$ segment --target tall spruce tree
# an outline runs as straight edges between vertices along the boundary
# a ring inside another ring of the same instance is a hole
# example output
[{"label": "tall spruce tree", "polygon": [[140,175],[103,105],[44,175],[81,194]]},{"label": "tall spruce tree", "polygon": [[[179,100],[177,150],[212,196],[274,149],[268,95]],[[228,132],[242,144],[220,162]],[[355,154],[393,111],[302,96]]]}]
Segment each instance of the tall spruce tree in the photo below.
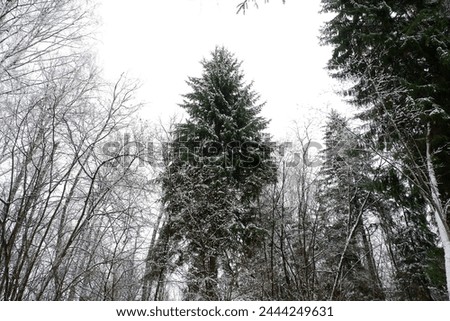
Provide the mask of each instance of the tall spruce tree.
[{"label": "tall spruce tree", "polygon": [[[334,17],[328,22],[323,30],[323,41],[334,46],[333,54],[328,65],[334,76],[341,79],[350,79],[354,84],[347,93],[353,98],[353,103],[365,108],[359,116],[370,124],[372,137],[378,140],[378,150],[396,164],[395,168],[412,183],[421,192],[421,198],[433,214],[438,227],[441,244],[446,252],[445,256],[448,292],[450,296],[450,236],[448,208],[450,193],[450,150],[448,145],[450,128],[450,23],[449,0],[441,0],[372,1],[366,0],[322,0],[324,12],[336,13]],[[412,222],[419,231],[421,222]]]},{"label": "tall spruce tree", "polygon": [[[218,47],[212,52],[211,59],[202,61],[203,73],[200,77],[190,77],[187,83],[192,91],[184,96],[183,107],[189,116],[187,121],[177,126],[174,140],[171,144],[171,162],[163,176],[163,199],[167,216],[166,223],[162,234],[169,235],[178,248],[177,261],[187,270],[186,279],[185,299],[198,300],[220,300],[225,287],[238,285],[235,277],[227,278],[228,273],[236,274],[244,268],[240,263],[245,258],[251,257],[263,236],[257,204],[257,200],[264,186],[275,179],[276,174],[271,159],[271,148],[263,133],[268,121],[259,116],[263,104],[258,104],[259,97],[252,89],[252,84],[245,84],[240,62],[226,48]],[[231,278],[234,285],[227,284]]]},{"label": "tall spruce tree", "polygon": [[350,130],[346,119],[333,110],[328,119],[325,131],[325,138],[324,162],[322,168],[322,188],[319,196],[322,208],[322,217],[323,230],[330,245],[324,255],[323,265],[327,271],[332,271],[331,275],[322,275],[322,286],[329,288],[328,299],[350,300],[367,299],[384,299],[384,294],[374,258],[368,230],[366,226],[367,221],[373,220],[373,213],[372,209],[375,201],[371,186],[374,175],[372,171],[372,156],[360,141]]}]

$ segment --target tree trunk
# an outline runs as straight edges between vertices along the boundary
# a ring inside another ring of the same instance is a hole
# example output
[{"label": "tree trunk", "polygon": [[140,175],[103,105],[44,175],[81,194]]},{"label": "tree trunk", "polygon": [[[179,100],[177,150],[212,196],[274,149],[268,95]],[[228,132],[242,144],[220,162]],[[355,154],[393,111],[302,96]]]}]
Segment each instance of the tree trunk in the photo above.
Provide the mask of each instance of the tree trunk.
[{"label": "tree trunk", "polygon": [[432,207],[435,217],[438,228],[439,235],[441,240],[444,251],[445,257],[445,269],[446,273],[447,289],[448,295],[450,300],[450,231],[446,219],[446,215],[444,207],[442,204],[438,187],[437,179],[431,157],[430,146],[430,136],[431,128],[429,122],[427,125],[426,150],[426,158],[428,175],[429,175],[431,195]]},{"label": "tree trunk", "polygon": [[210,301],[214,301],[218,300],[217,290],[218,278],[217,259],[217,255],[212,255],[207,259],[208,269],[208,273],[207,278],[205,284],[206,295],[205,299]]}]

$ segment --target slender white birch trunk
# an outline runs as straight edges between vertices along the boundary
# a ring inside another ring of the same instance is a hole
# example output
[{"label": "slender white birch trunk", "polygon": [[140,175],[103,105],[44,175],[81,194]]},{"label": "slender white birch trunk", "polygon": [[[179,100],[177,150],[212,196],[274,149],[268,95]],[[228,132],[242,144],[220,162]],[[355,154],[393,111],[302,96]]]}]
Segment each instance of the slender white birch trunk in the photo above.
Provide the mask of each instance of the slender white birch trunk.
[{"label": "slender white birch trunk", "polygon": [[447,286],[448,295],[450,300],[450,232],[448,225],[446,221],[446,214],[440,198],[437,180],[432,161],[431,157],[430,148],[430,124],[428,124],[427,132],[426,145],[426,153],[427,169],[429,177],[430,182],[430,186],[432,201],[432,208],[434,212],[438,228],[439,235],[441,240],[444,251],[445,257],[445,266]]}]

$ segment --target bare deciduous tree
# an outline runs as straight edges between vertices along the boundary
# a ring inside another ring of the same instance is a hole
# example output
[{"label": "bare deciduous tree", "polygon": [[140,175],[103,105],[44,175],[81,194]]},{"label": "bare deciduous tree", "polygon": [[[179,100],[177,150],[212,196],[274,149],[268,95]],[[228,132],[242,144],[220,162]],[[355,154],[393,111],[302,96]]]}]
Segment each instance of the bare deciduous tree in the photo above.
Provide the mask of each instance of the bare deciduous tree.
[{"label": "bare deciduous tree", "polygon": [[149,177],[143,146],[147,137],[135,130],[134,138],[140,142],[139,148],[130,149],[130,143],[118,140],[126,130],[132,130],[133,115],[138,107],[133,97],[137,87],[123,77],[111,85],[102,80],[95,66],[93,56],[83,48],[90,42],[88,35],[92,21],[90,1],[27,0],[3,2],[0,12],[0,138],[2,147],[0,157],[0,294],[3,300],[44,300],[81,299],[134,300],[140,291],[139,278],[145,229],[150,223],[148,216],[152,184],[145,177]]}]

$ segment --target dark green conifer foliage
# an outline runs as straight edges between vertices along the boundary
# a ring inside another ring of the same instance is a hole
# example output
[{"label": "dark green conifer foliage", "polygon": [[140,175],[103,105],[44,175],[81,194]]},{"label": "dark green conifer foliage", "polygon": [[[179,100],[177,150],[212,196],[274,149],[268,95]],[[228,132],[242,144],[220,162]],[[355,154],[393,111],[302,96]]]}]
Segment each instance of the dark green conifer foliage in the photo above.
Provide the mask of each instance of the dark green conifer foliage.
[{"label": "dark green conifer foliage", "polygon": [[[171,147],[172,159],[167,171],[163,175],[163,199],[168,216],[166,227],[171,229],[174,239],[178,240],[179,250],[188,269],[188,286],[185,293],[186,299],[216,300],[222,299],[223,287],[229,286],[219,279],[219,272],[237,268],[240,257],[251,256],[265,234],[260,227],[260,219],[256,202],[263,187],[275,179],[276,174],[271,159],[271,147],[263,134],[268,122],[259,115],[263,105],[258,103],[258,96],[252,89],[252,84],[245,84],[240,62],[227,49],[218,47],[212,53],[211,59],[202,61],[203,73],[200,78],[190,77],[188,83],[192,91],[184,96],[183,107],[189,116],[186,122],[178,125]],[[223,264],[225,256],[229,265],[225,268]],[[221,278],[226,279],[225,271]]]},{"label": "dark green conifer foliage", "polygon": [[324,238],[328,241],[328,246],[324,255],[324,270],[332,272],[323,276],[321,280],[329,295],[326,299],[344,300],[377,299],[384,299],[384,294],[374,259],[368,233],[363,222],[371,215],[371,209],[375,201],[371,186],[373,177],[371,155],[353,133],[349,129],[346,119],[333,110],[328,119],[325,131],[325,139],[324,162],[322,168],[322,189],[319,197],[322,209]]},{"label": "dark green conifer foliage", "polygon": [[445,283],[445,274],[442,248],[437,247],[438,242],[436,234],[430,231],[430,224],[427,220],[427,214],[426,203],[418,189],[403,176],[393,169],[386,168],[374,183],[374,189],[379,199],[374,208],[380,221],[380,226],[385,236],[384,241],[390,257],[392,273],[392,281],[387,288],[388,298],[398,300],[444,300],[446,296]]},{"label": "dark green conifer foliage", "polygon": [[412,0],[400,1],[396,0],[382,1],[356,0],[323,0],[323,11],[335,13],[335,17],[328,22],[323,30],[323,42],[334,46],[333,53],[328,66],[334,76],[341,79],[350,79],[355,84],[346,94],[351,96],[354,103],[365,108],[359,117],[372,123],[373,131],[380,139],[380,148],[391,148],[390,142],[396,143],[399,139],[406,140],[409,151],[399,151],[403,156],[411,154],[414,162],[421,166],[425,149],[424,142],[427,122],[431,124],[431,145],[437,167],[441,194],[445,200],[450,197],[450,150],[448,144],[450,137],[450,17],[447,0]]},{"label": "dark green conifer foliage", "polygon": [[[395,177],[398,181],[381,184],[380,193],[389,194],[395,200],[391,215],[410,225],[406,228],[396,221],[394,230],[401,232],[396,240],[399,259],[402,263],[397,275],[403,298],[414,299],[431,299],[430,289],[440,278],[435,276],[430,282],[428,270],[435,275],[442,270],[442,261],[429,258],[436,257],[435,246],[429,245],[435,241],[425,219],[432,192],[426,160],[426,141],[430,143],[431,156],[437,177],[441,204],[448,204],[450,197],[450,95],[450,2],[446,0],[392,0],[380,1],[358,0],[322,0],[323,11],[336,14],[323,28],[323,42],[333,46],[333,54],[328,66],[333,75],[340,79],[349,80],[354,84],[346,93],[356,105],[363,108],[359,117],[369,125],[368,136],[380,154],[389,155],[391,163],[395,163]],[[414,239],[418,243],[416,248],[400,246]],[[408,280],[416,280],[417,289],[409,291]],[[447,210],[445,219],[450,224],[450,217]]]}]

